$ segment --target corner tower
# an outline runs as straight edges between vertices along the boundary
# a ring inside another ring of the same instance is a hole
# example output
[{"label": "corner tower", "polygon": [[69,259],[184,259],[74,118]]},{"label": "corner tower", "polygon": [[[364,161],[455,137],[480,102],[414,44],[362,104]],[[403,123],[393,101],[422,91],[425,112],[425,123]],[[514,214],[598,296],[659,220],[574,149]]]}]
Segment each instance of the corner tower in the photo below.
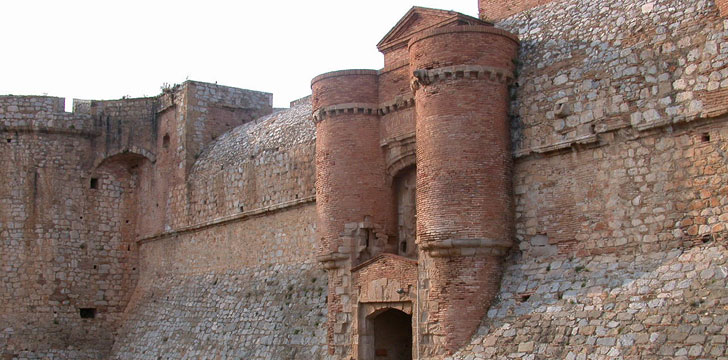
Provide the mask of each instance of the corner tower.
[{"label": "corner tower", "polygon": [[317,201],[320,260],[329,273],[329,352],[337,358],[372,359],[396,355],[418,359],[439,358],[458,349],[471,338],[499,289],[503,258],[511,247],[513,232],[510,137],[508,119],[509,83],[512,79],[518,38],[481,20],[454,12],[413,7],[377,45],[386,58],[383,70],[347,70],[320,75],[312,81],[314,120],[317,124]]}]

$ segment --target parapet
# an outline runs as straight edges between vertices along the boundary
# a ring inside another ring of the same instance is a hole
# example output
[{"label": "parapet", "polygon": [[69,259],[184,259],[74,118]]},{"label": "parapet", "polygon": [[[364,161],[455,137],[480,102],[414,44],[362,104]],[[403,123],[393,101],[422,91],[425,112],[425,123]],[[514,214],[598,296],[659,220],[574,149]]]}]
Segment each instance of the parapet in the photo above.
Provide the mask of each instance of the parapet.
[{"label": "parapet", "polygon": [[0,97],[0,131],[35,132],[81,134],[93,134],[93,122],[90,116],[83,114],[69,113],[65,112],[65,98],[42,96],[23,96],[7,95]]},{"label": "parapet", "polygon": [[361,104],[351,107],[360,107],[364,104],[369,104],[372,108],[376,108],[378,104],[378,72],[375,70],[352,69],[354,70],[343,70],[326,73],[318,76],[313,79],[311,85],[313,93],[312,102],[314,113],[332,106],[339,106],[340,108],[345,104]]}]

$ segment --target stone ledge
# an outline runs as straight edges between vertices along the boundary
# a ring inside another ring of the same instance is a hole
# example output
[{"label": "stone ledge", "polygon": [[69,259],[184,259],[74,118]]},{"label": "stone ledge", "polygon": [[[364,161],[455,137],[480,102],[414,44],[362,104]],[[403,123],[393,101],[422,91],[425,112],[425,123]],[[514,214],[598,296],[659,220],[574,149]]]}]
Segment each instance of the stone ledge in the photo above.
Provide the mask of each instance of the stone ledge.
[{"label": "stone ledge", "polygon": [[623,124],[625,125],[604,126],[600,127],[597,123],[595,133],[577,137],[550,144],[519,150],[513,152],[513,157],[518,159],[529,156],[533,154],[548,155],[557,153],[562,150],[566,149],[573,148],[578,150],[580,146],[600,146],[609,144],[602,144],[598,135],[614,132],[626,132],[630,134],[630,139],[636,139],[648,135],[653,131],[674,126],[683,126],[691,124],[699,124],[709,122],[717,122],[728,121],[728,116],[723,112],[720,113],[716,112],[711,113],[703,112],[704,113],[687,116],[677,116],[670,119],[664,119],[657,121],[635,125]]},{"label": "stone ledge", "polygon": [[87,130],[83,129],[67,128],[43,126],[37,126],[29,125],[27,126],[0,126],[0,132],[15,132],[26,133],[33,132],[49,134],[53,134],[72,135],[86,137],[94,137],[99,136],[102,132],[95,130]]},{"label": "stone ledge", "polygon": [[448,239],[444,240],[427,242],[423,241],[419,245],[421,249],[428,252],[430,256],[435,257],[460,256],[485,255],[504,256],[514,243],[510,240],[504,240],[480,238],[474,239]]},{"label": "stone ledge", "polygon": [[222,217],[208,221],[180,228],[175,230],[164,232],[141,238],[135,242],[139,245],[158,240],[191,232],[198,231],[215,226],[221,225],[236,221],[241,221],[250,218],[283,210],[316,201],[316,196],[310,196],[305,198],[280,203],[243,212],[238,214]]}]

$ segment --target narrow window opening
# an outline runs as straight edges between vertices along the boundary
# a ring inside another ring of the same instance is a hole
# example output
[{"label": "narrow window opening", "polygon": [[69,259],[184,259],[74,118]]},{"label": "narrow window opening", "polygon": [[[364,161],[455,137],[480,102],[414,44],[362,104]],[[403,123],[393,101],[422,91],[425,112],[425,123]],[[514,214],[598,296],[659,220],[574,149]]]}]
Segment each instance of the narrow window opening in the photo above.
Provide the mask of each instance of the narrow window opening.
[{"label": "narrow window opening", "polygon": [[163,138],[162,144],[164,148],[168,148],[170,144],[170,139],[169,134],[165,134]]},{"label": "narrow window opening", "polygon": [[528,301],[533,294],[532,292],[528,292],[526,293],[521,293],[516,295],[517,300],[520,302],[524,302]]},{"label": "narrow window opening", "polygon": [[702,141],[705,142],[710,142],[711,138],[710,139],[710,134],[706,132],[702,134]]},{"label": "narrow window opening", "polygon": [[7,141],[7,143],[11,143],[12,139],[10,138],[8,138]]},{"label": "narrow window opening", "polygon": [[91,178],[90,181],[90,188],[93,189],[98,189],[98,178]]},{"label": "narrow window opening", "polygon": [[245,206],[241,205],[239,207],[240,212],[244,212],[244,207]]},{"label": "narrow window opening", "polygon": [[79,310],[79,314],[81,318],[87,319],[91,319],[95,318],[96,314],[96,308],[80,308]]},{"label": "narrow window opening", "polygon": [[93,269],[97,269],[97,265],[93,265]]},{"label": "narrow window opening", "polygon": [[400,246],[401,250],[400,252],[404,254],[407,253],[407,243],[406,241],[402,241]]}]

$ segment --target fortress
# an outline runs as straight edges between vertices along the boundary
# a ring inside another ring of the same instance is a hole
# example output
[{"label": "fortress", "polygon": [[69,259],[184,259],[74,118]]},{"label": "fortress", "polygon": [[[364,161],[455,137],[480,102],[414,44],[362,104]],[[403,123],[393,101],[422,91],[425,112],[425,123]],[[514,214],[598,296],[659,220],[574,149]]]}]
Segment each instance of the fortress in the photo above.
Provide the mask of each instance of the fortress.
[{"label": "fortress", "polygon": [[339,70],[314,77],[311,96],[293,102],[289,109],[272,109],[272,94],[191,81],[165,89],[158,97],[104,101],[73,100],[73,112],[64,112],[64,98],[0,95],[0,303],[0,359],[596,359],[728,359],[728,0],[479,0],[479,19],[450,11],[413,7],[376,46],[385,58],[383,70]]}]

